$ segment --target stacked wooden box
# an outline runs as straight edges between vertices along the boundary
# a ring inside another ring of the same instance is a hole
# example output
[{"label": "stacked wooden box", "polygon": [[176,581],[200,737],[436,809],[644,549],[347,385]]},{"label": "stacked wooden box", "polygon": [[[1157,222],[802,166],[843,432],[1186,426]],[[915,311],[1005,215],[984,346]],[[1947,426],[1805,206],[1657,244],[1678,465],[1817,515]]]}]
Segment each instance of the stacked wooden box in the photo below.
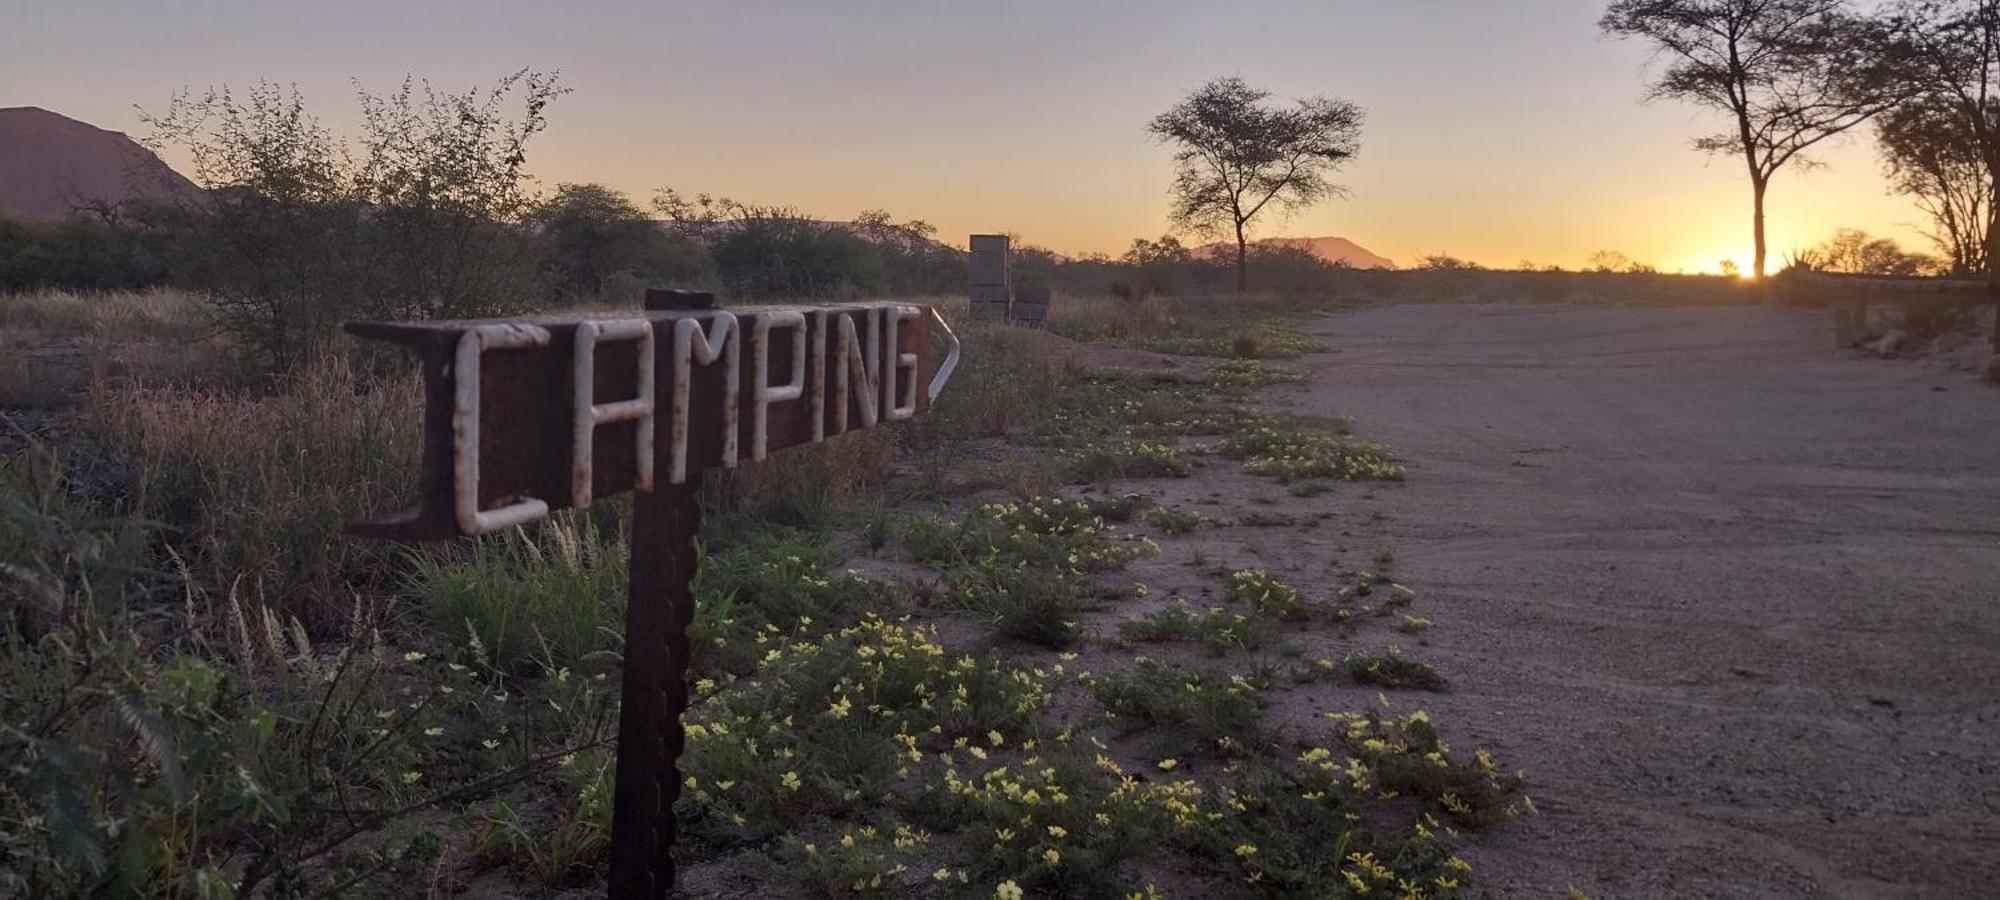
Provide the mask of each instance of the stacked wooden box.
[{"label": "stacked wooden box", "polygon": [[970,306],[972,316],[977,319],[1006,320],[1010,313],[1012,297],[1008,277],[1009,238],[1004,235],[972,235],[970,239]]}]

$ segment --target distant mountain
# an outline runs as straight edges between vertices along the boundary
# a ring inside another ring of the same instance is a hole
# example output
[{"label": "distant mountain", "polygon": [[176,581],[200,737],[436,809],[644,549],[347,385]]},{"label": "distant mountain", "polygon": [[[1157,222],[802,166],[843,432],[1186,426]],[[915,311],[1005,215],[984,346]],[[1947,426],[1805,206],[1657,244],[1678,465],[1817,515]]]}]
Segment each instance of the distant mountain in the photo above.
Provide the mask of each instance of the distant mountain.
[{"label": "distant mountain", "polygon": [[106,201],[118,203],[141,196],[158,196],[179,191],[195,192],[199,189],[152,153],[122,133],[107,130],[37,107],[0,107],[0,214],[31,220],[59,220],[71,216],[81,201]]},{"label": "distant mountain", "polygon": [[[1295,238],[1289,237],[1266,238],[1252,242],[1252,246],[1287,247],[1302,249],[1329,263],[1346,265],[1355,268],[1395,269],[1396,265],[1389,259],[1378,255],[1345,238],[1328,236]],[[1234,255],[1234,244],[1217,242],[1200,246],[1193,250],[1194,255],[1223,258]]]}]

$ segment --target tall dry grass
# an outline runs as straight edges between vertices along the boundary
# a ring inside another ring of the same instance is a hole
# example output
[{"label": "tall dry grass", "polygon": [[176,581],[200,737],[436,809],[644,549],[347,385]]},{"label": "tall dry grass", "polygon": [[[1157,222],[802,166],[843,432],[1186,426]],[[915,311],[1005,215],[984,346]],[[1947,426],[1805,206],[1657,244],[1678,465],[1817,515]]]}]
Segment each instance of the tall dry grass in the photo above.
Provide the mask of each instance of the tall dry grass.
[{"label": "tall dry grass", "polygon": [[851,432],[816,445],[796,448],[760,462],[746,462],[712,482],[708,488],[711,504],[736,509],[757,517],[791,525],[819,527],[831,525],[841,510],[883,479],[897,459],[902,440],[899,430],[893,427]]},{"label": "tall dry grass", "polygon": [[49,340],[92,337],[135,340],[189,339],[201,336],[210,329],[201,295],[180,289],[160,288],[148,290],[94,293],[59,290],[42,290],[0,295],[0,328],[32,333]]},{"label": "tall dry grass", "polygon": [[229,375],[219,363],[227,354],[210,323],[200,295],[170,288],[138,292],[83,293],[49,290],[0,295],[0,404],[19,406],[60,406],[83,402],[90,381],[142,378],[151,383],[216,382]]},{"label": "tall dry grass", "polygon": [[1075,374],[1062,340],[1046,332],[990,322],[967,321],[956,326],[963,344],[960,366],[927,417],[918,424],[933,438],[952,441],[1001,436],[1025,425],[1051,408],[1054,396]]},{"label": "tall dry grass", "polygon": [[186,387],[152,387],[100,383],[92,399],[101,429],[131,452],[139,472],[133,511],[180,532],[212,584],[267,599],[315,627],[337,624],[351,608],[353,591],[385,588],[392,557],[386,546],[344,538],[340,530],[346,522],[390,506],[418,469],[422,394],[418,377],[369,378],[341,359],[328,356],[281,380],[271,394],[241,394]]},{"label": "tall dry grass", "polygon": [[1134,298],[1103,294],[1063,295],[1052,300],[1050,330],[1078,340],[1116,342],[1191,335],[1231,329],[1253,322],[1329,311],[1334,306],[1328,298],[1254,291],[1247,294],[1191,294],[1178,296],[1157,294]]}]

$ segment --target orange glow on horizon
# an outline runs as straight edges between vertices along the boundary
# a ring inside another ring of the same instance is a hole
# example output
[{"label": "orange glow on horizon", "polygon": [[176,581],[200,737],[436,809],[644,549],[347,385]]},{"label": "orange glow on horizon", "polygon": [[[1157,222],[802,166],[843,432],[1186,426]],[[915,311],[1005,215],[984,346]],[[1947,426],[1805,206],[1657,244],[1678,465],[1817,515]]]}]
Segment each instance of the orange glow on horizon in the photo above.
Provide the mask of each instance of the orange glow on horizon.
[{"label": "orange glow on horizon", "polygon": [[[1688,139],[1717,125],[1711,113],[1679,103],[1644,103],[1650,52],[1641,43],[1601,39],[1597,3],[1307,4],[1287,15],[1248,20],[1224,4],[1168,3],[1141,17],[1115,4],[1020,3],[999,20],[963,4],[702,4],[602,2],[586,17],[550,4],[402,4],[365,0],[273,11],[241,0],[220,0],[201,17],[168,4],[135,4],[111,17],[87,4],[25,4],[0,33],[0,76],[9,104],[33,105],[138,137],[150,131],[134,107],[159,111],[176,89],[273,81],[297,85],[332,132],[350,135],[360,124],[351,98],[355,82],[379,92],[409,74],[452,91],[485,84],[520,65],[559,71],[567,88],[529,154],[541,190],[566,182],[603,182],[644,205],[661,186],[795,208],[816,218],[843,219],[872,208],[931,223],[945,243],[963,247],[968,233],[1007,232],[1066,255],[1117,254],[1168,231],[1171,154],[1144,132],[1147,120],[1206,78],[1233,73],[1284,98],[1323,94],[1353,101],[1368,111],[1360,155],[1334,179],[1351,191],[1345,198],[1256,222],[1255,236],[1342,237],[1405,268],[1434,253],[1507,269],[1524,262],[1575,270],[1606,250],[1665,272],[1718,273],[1725,258],[1750,272],[1750,193],[1737,160],[1691,152]],[[1885,189],[1873,141],[1863,129],[1814,153],[1818,168],[1785,170],[1771,189],[1768,269],[1848,226],[1924,251],[1921,210]],[[83,67],[71,58],[75,46],[120,47]],[[659,60],[714,78],[663,78]],[[1478,84],[1488,102],[1465,103],[1465,84]],[[169,150],[167,162],[188,169],[187,157]]]}]

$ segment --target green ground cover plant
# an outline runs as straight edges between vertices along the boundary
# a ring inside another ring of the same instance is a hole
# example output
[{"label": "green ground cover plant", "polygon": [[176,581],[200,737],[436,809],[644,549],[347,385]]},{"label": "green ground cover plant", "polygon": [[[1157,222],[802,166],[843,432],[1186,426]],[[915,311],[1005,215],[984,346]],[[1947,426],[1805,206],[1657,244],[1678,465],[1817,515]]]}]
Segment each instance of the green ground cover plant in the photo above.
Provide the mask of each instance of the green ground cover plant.
[{"label": "green ground cover plant", "polygon": [[1142,642],[1170,642],[1179,641],[1199,643],[1213,655],[1220,655],[1235,650],[1255,650],[1274,645],[1278,639],[1278,629],[1268,619],[1218,608],[1197,611],[1184,600],[1178,600],[1174,605],[1145,616],[1119,623],[1119,634],[1128,640]]},{"label": "green ground cover plant", "polygon": [[1355,481],[1360,480],[1401,480],[1406,472],[1385,446],[1342,436],[1316,433],[1297,428],[1265,426],[1229,434],[1222,443],[1219,450],[1225,456],[1242,461],[1247,472],[1276,479],[1284,484],[1313,480]]},{"label": "green ground cover plant", "polygon": [[1146,522],[1170,536],[1181,536],[1192,532],[1200,528],[1215,525],[1214,521],[1206,516],[1196,512],[1172,510],[1161,507],[1148,509],[1144,515]]},{"label": "green ground cover plant", "polygon": [[946,604],[988,618],[1001,634],[1052,647],[1067,646],[1081,637],[1076,616],[1107,593],[1091,576],[1120,568],[1136,557],[1158,552],[1151,540],[1129,534],[1114,536],[1097,506],[1087,501],[1044,496],[1020,503],[981,503],[961,518],[924,520],[912,526],[909,541],[915,556],[938,570]]},{"label": "green ground cover plant", "polygon": [[1314,661],[1301,677],[1306,680],[1339,679],[1360,685],[1390,689],[1443,690],[1447,686],[1444,678],[1429,664],[1406,657],[1400,648],[1392,645],[1381,654],[1351,653],[1338,660],[1321,659]]}]

